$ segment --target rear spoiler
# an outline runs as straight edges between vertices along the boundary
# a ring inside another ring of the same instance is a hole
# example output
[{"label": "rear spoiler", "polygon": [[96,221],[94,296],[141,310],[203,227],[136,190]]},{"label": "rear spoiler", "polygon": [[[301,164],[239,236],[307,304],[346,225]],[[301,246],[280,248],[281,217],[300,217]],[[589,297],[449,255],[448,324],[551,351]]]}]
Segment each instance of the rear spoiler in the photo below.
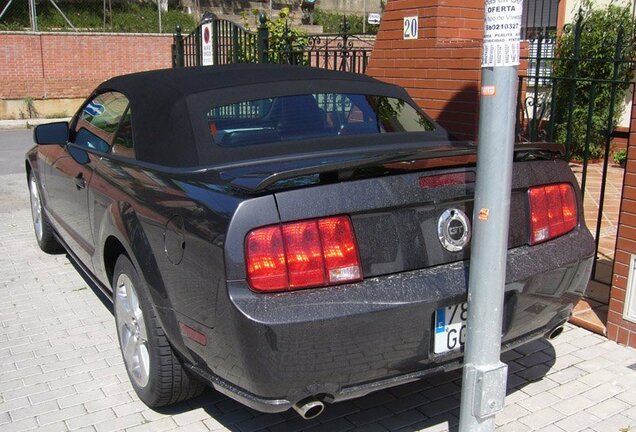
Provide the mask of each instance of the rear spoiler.
[{"label": "rear spoiler", "polygon": [[555,143],[543,142],[539,142],[535,143],[521,143],[515,144],[514,153],[514,162],[519,161],[534,160],[538,159],[543,160],[549,160],[558,159],[564,157],[566,153],[564,145]]},{"label": "rear spoiler", "polygon": [[[442,146],[431,146],[414,148],[370,149],[356,149],[356,153],[348,151],[298,155],[288,158],[280,158],[219,166],[211,168],[234,187],[248,193],[264,192],[280,181],[312,175],[330,173],[337,173],[337,180],[342,181],[353,177],[355,171],[370,168],[378,168],[385,171],[409,171],[463,165],[476,164],[477,146],[472,142],[448,142]],[[548,143],[524,143],[515,145],[514,154],[514,161],[543,160],[550,160],[562,157],[565,153],[563,145]]]}]

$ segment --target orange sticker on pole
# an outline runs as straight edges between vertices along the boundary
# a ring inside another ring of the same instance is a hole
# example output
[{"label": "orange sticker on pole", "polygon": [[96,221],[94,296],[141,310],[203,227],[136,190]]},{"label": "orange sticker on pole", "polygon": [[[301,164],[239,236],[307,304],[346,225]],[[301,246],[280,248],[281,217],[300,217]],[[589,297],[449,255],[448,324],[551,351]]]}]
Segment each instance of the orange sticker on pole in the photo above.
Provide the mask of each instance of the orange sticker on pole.
[{"label": "orange sticker on pole", "polygon": [[481,89],[481,95],[484,96],[495,96],[496,94],[496,87],[493,85],[489,86],[482,86]]}]

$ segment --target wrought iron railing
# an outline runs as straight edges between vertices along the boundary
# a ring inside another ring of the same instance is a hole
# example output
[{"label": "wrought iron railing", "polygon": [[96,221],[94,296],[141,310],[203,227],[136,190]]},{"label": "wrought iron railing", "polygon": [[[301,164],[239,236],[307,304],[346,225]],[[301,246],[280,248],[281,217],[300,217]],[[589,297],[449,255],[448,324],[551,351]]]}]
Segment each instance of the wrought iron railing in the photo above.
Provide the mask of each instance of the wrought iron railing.
[{"label": "wrought iron railing", "polygon": [[198,66],[203,64],[203,48],[202,35],[206,24],[211,24],[212,34],[210,35],[212,46],[212,64],[222,64],[252,62],[264,62],[267,46],[261,44],[266,43],[267,36],[263,32],[267,28],[259,28],[258,32],[253,32],[231,21],[217,18],[208,14],[190,35],[183,36],[179,27],[177,27],[172,46],[173,56],[172,67],[181,67]]},{"label": "wrought iron railing", "polygon": [[[579,126],[571,121],[571,115],[575,108],[575,98],[583,86],[589,95],[587,108],[589,121],[598,108],[594,95],[602,86],[606,86],[613,95],[622,86],[632,85],[631,81],[619,78],[619,69],[626,64],[633,64],[633,60],[624,56],[624,48],[632,43],[632,39],[625,36],[622,31],[614,41],[607,41],[608,48],[607,52],[610,56],[589,58],[580,53],[578,49],[583,29],[581,15],[576,22],[565,27],[564,32],[574,32],[574,56],[567,58],[559,57],[555,51],[556,43],[553,33],[546,35],[541,32],[536,33],[529,43],[531,48],[527,57],[528,67],[527,75],[519,75],[516,130],[517,140],[521,142],[552,141],[556,139],[556,129],[558,125],[564,129],[566,137],[563,143],[570,157],[572,153],[572,129]],[[579,64],[596,64],[599,69],[609,66],[612,71],[611,77],[604,79],[591,78],[580,73]],[[608,143],[611,139],[616,118],[616,97],[610,97],[606,124],[603,132]],[[558,62],[569,62],[569,73],[557,75],[554,71]],[[567,98],[558,100],[557,95],[564,87],[567,91]],[[588,124],[590,132],[594,125]],[[563,112],[569,117],[564,120]],[[589,150],[589,142],[584,146]]]},{"label": "wrought iron railing", "polygon": [[373,46],[373,42],[356,35],[338,34],[322,34],[324,35],[310,36],[308,39],[308,44],[302,52],[298,52],[297,55],[304,54],[303,58],[307,65],[315,67],[351,72],[364,73],[368,64],[370,58],[370,54]]},{"label": "wrought iron railing", "polygon": [[[626,52],[631,53],[631,47],[634,43],[633,36],[619,28],[615,40],[605,40],[607,49],[604,53],[592,55],[581,51],[581,40],[585,33],[583,13],[579,13],[576,22],[564,26],[563,33],[571,37],[572,55],[566,58],[561,55],[553,32],[537,31],[529,41],[530,45],[527,74],[519,76],[518,87],[516,137],[518,142],[534,142],[538,141],[557,142],[566,146],[566,159],[577,158],[582,164],[581,190],[585,194],[589,159],[603,159],[603,167],[600,194],[595,200],[599,206],[595,229],[596,248],[597,252],[600,240],[606,181],[611,150],[611,145],[618,119],[623,108],[623,100],[618,100],[618,88],[634,87],[633,83],[625,74],[624,70],[633,70],[633,59]],[[581,73],[583,69],[606,70],[605,74],[594,76]],[[601,92],[605,95],[604,102],[599,102]],[[597,278],[595,269],[592,278]]]},{"label": "wrought iron railing", "polygon": [[189,35],[183,36],[178,28],[174,36],[173,51],[173,67],[196,66],[202,64],[202,29],[204,24],[212,23],[212,40],[213,64],[246,63],[246,62],[300,64],[315,67],[337,70],[364,73],[369,61],[374,39],[360,35],[350,33],[346,15],[343,20],[341,33],[313,35],[303,37],[302,43],[298,42],[292,31],[286,25],[278,44],[270,47],[270,36],[265,16],[261,15],[257,31],[251,31],[233,22],[209,16]]},{"label": "wrought iron railing", "polygon": [[[302,64],[314,67],[359,73],[364,73],[368,64],[373,47],[374,39],[366,36],[350,33],[350,27],[346,16],[343,16],[340,33],[323,34],[307,36],[307,42],[300,48],[293,48],[293,43],[289,41],[280,47],[279,52],[275,52],[270,48],[269,58],[270,62],[294,64]],[[283,39],[288,38],[290,34],[289,30],[286,26]]]}]

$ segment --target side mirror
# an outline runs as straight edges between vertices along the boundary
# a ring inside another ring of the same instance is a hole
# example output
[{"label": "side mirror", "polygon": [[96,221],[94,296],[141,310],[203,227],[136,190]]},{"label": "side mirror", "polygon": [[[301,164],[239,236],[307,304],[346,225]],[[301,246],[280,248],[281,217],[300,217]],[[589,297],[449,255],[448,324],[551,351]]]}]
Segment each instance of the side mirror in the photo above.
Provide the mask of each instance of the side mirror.
[{"label": "side mirror", "polygon": [[61,145],[67,143],[69,138],[69,126],[68,122],[56,122],[54,123],[50,123],[37,126],[34,130],[34,141],[39,145],[43,145],[56,144]]}]

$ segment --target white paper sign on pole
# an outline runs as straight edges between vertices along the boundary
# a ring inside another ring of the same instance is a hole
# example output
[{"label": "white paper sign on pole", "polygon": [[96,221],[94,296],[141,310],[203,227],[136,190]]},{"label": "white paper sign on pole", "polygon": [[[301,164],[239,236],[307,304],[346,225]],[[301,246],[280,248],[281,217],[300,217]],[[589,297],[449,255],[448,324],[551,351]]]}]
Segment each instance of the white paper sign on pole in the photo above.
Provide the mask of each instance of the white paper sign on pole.
[{"label": "white paper sign on pole", "polygon": [[212,38],[212,23],[207,23],[202,25],[201,30],[202,64],[203,65],[213,65],[214,63],[213,43]]},{"label": "white paper sign on pole", "polygon": [[484,40],[482,58],[482,67],[514,66],[519,65],[519,46],[522,11],[522,0],[485,0],[486,16],[484,31]]}]

